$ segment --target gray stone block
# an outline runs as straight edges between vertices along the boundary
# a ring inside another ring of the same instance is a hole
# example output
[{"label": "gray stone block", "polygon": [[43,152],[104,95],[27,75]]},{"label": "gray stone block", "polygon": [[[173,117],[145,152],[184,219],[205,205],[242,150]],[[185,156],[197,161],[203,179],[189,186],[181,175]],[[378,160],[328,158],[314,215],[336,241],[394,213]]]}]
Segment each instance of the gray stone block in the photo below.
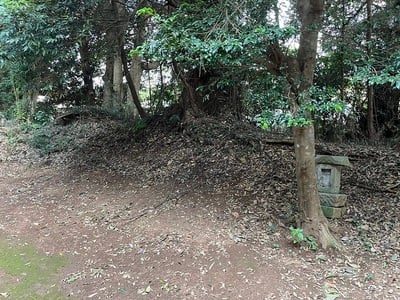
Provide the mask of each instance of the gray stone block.
[{"label": "gray stone block", "polygon": [[321,205],[322,210],[324,214],[327,218],[332,218],[330,219],[337,218],[341,218],[345,213],[346,208],[344,207],[336,208],[338,207],[333,207],[325,206]]},{"label": "gray stone block", "polygon": [[326,164],[338,166],[347,167],[351,167],[351,164],[347,156],[339,156],[321,155],[317,155],[315,160],[316,164]]},{"label": "gray stone block", "polygon": [[341,167],[339,166],[324,164],[318,164],[316,167],[317,171],[317,175],[318,185],[317,187],[319,192],[330,193],[339,193],[340,189],[340,187]]},{"label": "gray stone block", "polygon": [[346,205],[347,201],[347,195],[343,194],[335,194],[323,193],[319,193],[320,197],[321,205],[325,206],[334,207],[339,207],[337,208],[343,207]]}]

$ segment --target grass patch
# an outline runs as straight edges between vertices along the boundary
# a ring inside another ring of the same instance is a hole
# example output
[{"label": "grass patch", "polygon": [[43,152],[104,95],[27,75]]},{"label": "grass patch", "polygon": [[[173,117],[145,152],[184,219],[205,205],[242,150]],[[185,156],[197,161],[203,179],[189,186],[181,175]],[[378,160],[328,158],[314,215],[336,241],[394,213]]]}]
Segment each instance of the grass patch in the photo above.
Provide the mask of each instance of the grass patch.
[{"label": "grass patch", "polygon": [[61,255],[51,256],[47,256],[39,252],[30,245],[18,246],[5,241],[0,237],[0,293],[7,296],[11,299],[47,299],[51,300],[58,299],[66,299],[61,292],[59,283],[60,279],[59,272],[67,264],[67,259]]}]

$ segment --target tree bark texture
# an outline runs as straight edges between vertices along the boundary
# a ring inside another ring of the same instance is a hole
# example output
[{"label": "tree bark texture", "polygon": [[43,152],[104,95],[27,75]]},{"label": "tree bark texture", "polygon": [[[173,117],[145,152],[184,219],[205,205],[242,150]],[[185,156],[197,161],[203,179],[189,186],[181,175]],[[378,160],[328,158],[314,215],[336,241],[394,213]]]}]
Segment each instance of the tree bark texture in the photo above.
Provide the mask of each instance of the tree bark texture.
[{"label": "tree bark texture", "polygon": [[29,108],[28,117],[29,121],[32,121],[35,114],[36,114],[37,110],[37,106],[39,94],[39,92],[35,90],[30,90],[28,93],[27,100],[28,98]]},{"label": "tree bark texture", "polygon": [[300,75],[299,90],[300,92],[304,91],[313,85],[314,71],[316,61],[318,42],[318,36],[321,25],[324,6],[324,0],[297,0],[297,11],[301,25],[301,30],[299,46],[297,58],[299,65],[301,76]]},{"label": "tree bark texture", "polygon": [[[367,116],[368,136],[371,141],[375,140],[376,136],[375,119],[375,111],[374,90],[372,85],[367,84]],[[372,37],[372,0],[367,0],[367,30],[366,34],[367,54],[368,59],[370,59],[372,54],[370,42],[371,44]]]},{"label": "tree bark texture", "polygon": [[123,69],[122,60],[120,52],[119,52],[114,55],[113,66],[113,90],[114,102],[114,106],[122,106],[122,99],[124,98],[123,79]]},{"label": "tree bark texture", "polygon": [[113,75],[114,68],[114,64],[113,55],[108,55],[106,58],[106,66],[105,73],[103,77],[104,84],[103,101],[103,107],[107,108],[108,109],[112,109],[114,106],[113,100],[114,96],[113,89],[113,83],[114,73]]},{"label": "tree bark texture", "polygon": [[[317,188],[317,183],[315,161],[315,148],[314,125],[308,125],[303,127],[294,127],[294,140],[296,159],[296,172],[301,223],[302,228],[306,234],[314,236],[324,249],[330,246],[337,246],[336,240],[330,233],[327,220],[323,214],[321,208],[319,194]],[[324,6],[323,0],[297,0],[297,11],[301,25],[301,29],[299,47],[297,57],[299,71],[298,82],[292,79],[292,87],[294,83],[296,87],[292,89],[297,96],[306,91],[313,85],[314,71],[316,61],[318,42],[318,35],[321,25]],[[299,104],[298,100],[294,104],[294,111]]]},{"label": "tree bark texture", "polygon": [[93,105],[95,102],[95,96],[93,78],[94,68],[91,63],[90,54],[90,48],[89,39],[87,38],[82,41],[82,43],[79,48],[80,58],[80,62],[83,80],[84,85],[82,87],[84,98],[83,104]]},{"label": "tree bark texture", "polygon": [[[142,58],[138,55],[134,55],[131,60],[130,67],[130,74],[132,78],[139,100],[140,100],[139,93],[141,85],[141,81],[143,72],[142,63]],[[134,46],[137,47],[142,45],[145,40],[146,28],[146,24],[144,19],[139,19],[134,29]],[[127,102],[127,113],[133,117],[138,114],[132,95],[132,91],[129,90],[127,97],[128,101]]]},{"label": "tree bark texture", "polygon": [[143,119],[147,117],[147,113],[144,110],[140,102],[135,86],[134,82],[131,76],[128,64],[127,56],[126,54],[123,46],[121,46],[121,53],[122,63],[126,80],[127,80],[128,86],[131,93],[132,98],[140,117]]},{"label": "tree bark texture", "polygon": [[311,125],[308,126],[300,127],[294,127],[294,139],[296,162],[296,176],[298,187],[298,191],[299,205],[301,217],[301,226],[306,234],[314,236],[319,242],[324,249],[331,246],[336,246],[336,241],[329,231],[327,220],[322,211],[321,208],[319,193],[317,189],[317,184],[315,160],[315,150],[314,127]]},{"label": "tree bark texture", "polygon": [[376,137],[375,118],[375,107],[374,94],[374,90],[373,86],[369,85],[367,87],[367,119],[368,137],[370,141],[374,141]]},{"label": "tree bark texture", "polygon": [[181,104],[185,112],[185,115],[197,117],[202,115],[202,103],[201,98],[196,89],[201,85],[201,79],[196,70],[191,70],[190,72],[184,73],[175,61],[173,64],[173,69],[176,74],[183,84],[183,89],[181,95]]},{"label": "tree bark texture", "polygon": [[105,38],[109,47],[106,56],[106,72],[104,78],[104,85],[103,106],[109,109],[113,109],[122,107],[125,96],[125,92],[123,88],[123,70],[121,54],[120,50],[124,43],[124,38],[128,25],[128,18],[126,12],[124,1],[112,0],[107,4],[109,5],[107,10],[109,22],[105,26],[106,34]]}]

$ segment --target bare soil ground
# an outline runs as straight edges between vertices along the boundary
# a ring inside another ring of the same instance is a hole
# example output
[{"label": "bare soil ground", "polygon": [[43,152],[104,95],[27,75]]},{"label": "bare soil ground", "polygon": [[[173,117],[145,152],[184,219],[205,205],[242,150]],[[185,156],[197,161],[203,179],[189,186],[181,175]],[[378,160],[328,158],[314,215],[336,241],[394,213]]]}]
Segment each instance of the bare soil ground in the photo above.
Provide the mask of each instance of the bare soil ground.
[{"label": "bare soil ground", "polygon": [[[396,150],[348,145],[319,144],[318,152],[349,156],[354,168],[344,172],[343,192],[349,195],[348,211],[343,219],[329,221],[337,238],[341,251],[308,250],[307,245],[293,245],[288,228],[296,219],[296,201],[292,146],[266,143],[266,136],[245,126],[205,120],[160,130],[152,126],[140,132],[126,130],[114,121],[82,120],[64,127],[56,126],[46,129],[52,133],[50,143],[66,141],[62,149],[40,153],[23,143],[7,146],[5,128],[0,136],[0,235],[16,243],[29,242],[47,256],[66,255],[68,263],[59,275],[58,284],[66,298],[81,299],[400,299],[400,192],[400,155]],[[2,289],[2,282],[19,281],[0,269],[0,297],[14,297]]]}]

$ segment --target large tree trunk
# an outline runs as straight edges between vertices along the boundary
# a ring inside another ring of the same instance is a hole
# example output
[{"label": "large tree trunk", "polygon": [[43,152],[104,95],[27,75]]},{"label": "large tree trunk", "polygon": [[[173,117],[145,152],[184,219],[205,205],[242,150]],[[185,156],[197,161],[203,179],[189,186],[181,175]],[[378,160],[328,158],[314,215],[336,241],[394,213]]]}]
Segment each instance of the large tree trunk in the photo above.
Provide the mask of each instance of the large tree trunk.
[{"label": "large tree trunk", "polygon": [[123,86],[123,70],[121,54],[120,50],[124,42],[124,36],[126,32],[128,20],[125,9],[124,2],[125,1],[111,0],[107,11],[109,15],[107,19],[111,20],[109,24],[106,25],[106,36],[105,38],[110,47],[107,54],[106,61],[106,72],[104,76],[104,84],[103,106],[109,109],[113,109],[122,107],[124,96],[125,96]]},{"label": "large tree trunk", "polygon": [[[296,169],[300,210],[301,224],[306,234],[314,236],[323,248],[337,245],[336,241],[329,231],[328,223],[321,209],[319,195],[317,189],[317,183],[315,163],[315,147],[314,128],[312,124],[304,127],[294,127],[294,135],[296,159]],[[318,41],[318,34],[321,26],[324,4],[323,0],[297,0],[297,11],[301,25],[301,30],[299,46],[297,58],[299,71],[299,76],[297,80],[292,80],[297,86],[296,90],[292,88],[298,96],[303,92],[303,96],[298,98],[302,99],[307,98],[307,90],[313,85],[314,71],[316,60]],[[302,105],[297,98],[297,103],[293,103],[295,112],[298,105]]]},{"label": "large tree trunk", "polygon": [[321,209],[319,194],[317,188],[317,183],[315,161],[315,149],[314,128],[312,124],[308,126],[300,127],[294,127],[294,139],[296,162],[296,176],[298,188],[298,193],[301,222],[301,226],[306,234],[314,236],[319,242],[323,248],[336,246],[336,241],[329,231],[328,222]]},{"label": "large tree trunk", "polygon": [[114,69],[114,65],[113,56],[109,54],[106,58],[106,66],[105,73],[103,77],[104,85],[103,97],[103,101],[102,105],[107,109],[112,109],[114,106],[113,100],[114,98],[113,87]]},{"label": "large tree trunk", "polygon": [[117,107],[121,107],[122,105],[122,101],[124,97],[123,82],[123,68],[121,55],[119,51],[115,53],[113,64],[113,94],[115,99],[114,100],[114,106]]}]

